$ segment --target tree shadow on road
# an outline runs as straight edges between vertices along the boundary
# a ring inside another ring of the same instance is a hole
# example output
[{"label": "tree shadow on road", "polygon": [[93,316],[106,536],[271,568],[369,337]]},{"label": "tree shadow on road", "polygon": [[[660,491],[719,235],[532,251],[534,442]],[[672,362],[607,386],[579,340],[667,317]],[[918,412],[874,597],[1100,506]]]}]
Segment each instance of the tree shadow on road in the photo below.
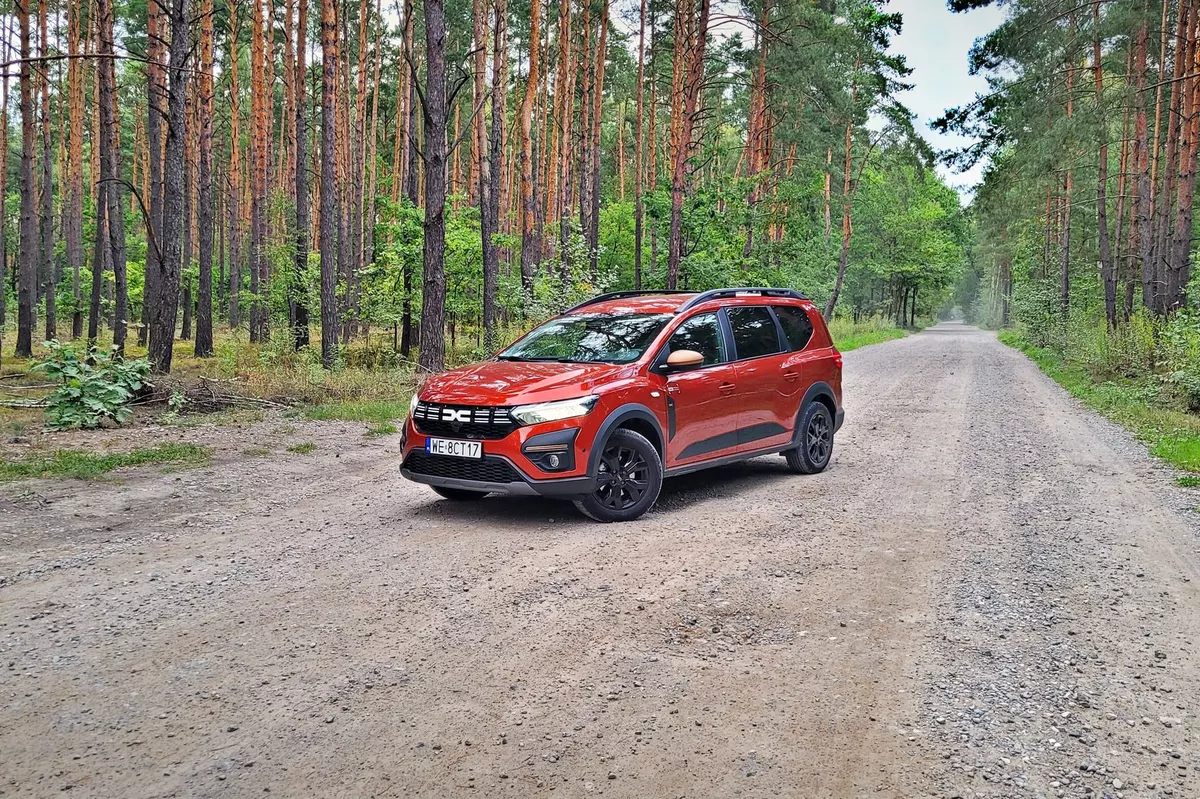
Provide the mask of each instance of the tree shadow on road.
[{"label": "tree shadow on road", "polygon": [[[740,494],[760,486],[765,482],[782,483],[797,477],[788,473],[781,457],[764,457],[737,464],[705,470],[665,480],[659,499],[650,513],[657,514],[682,510],[708,499],[736,499]],[[568,522],[592,523],[577,512],[569,501],[539,497],[512,497],[493,495],[478,501],[458,502],[442,499],[430,491],[427,503],[415,507],[411,515],[423,519],[457,520],[466,523],[529,525]]]}]

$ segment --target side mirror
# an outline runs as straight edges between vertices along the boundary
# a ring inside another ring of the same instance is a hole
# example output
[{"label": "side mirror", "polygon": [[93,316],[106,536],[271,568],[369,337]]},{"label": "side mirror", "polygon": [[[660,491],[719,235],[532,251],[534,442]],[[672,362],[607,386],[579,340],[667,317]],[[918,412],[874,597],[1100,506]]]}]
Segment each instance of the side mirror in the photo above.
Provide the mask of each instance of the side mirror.
[{"label": "side mirror", "polygon": [[701,353],[691,350],[678,350],[671,353],[667,359],[665,372],[683,372],[698,368],[704,364],[704,358]]}]

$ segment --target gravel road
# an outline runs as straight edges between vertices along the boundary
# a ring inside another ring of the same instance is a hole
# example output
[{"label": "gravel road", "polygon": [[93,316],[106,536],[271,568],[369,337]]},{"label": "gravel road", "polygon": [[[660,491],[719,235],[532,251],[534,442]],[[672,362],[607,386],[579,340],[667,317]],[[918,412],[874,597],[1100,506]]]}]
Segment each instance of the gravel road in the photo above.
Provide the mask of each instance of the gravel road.
[{"label": "gravel road", "polygon": [[[27,482],[0,487],[0,794],[8,796],[376,796],[851,797],[1200,797],[1200,538],[1194,506],[1200,502],[1124,433],[1086,411],[990,333],[948,324],[846,355],[846,420],[829,470],[812,478],[789,476],[775,457],[670,482],[656,510],[638,522],[605,526],[582,520],[565,502],[496,499],[459,507],[397,477],[398,438],[364,439],[361,426],[268,419],[240,429],[204,427],[150,434],[215,445],[213,466],[179,472],[129,470],[104,483]],[[245,449],[265,440],[278,454],[252,458]],[[316,441],[310,454],[285,454],[286,443]]]}]

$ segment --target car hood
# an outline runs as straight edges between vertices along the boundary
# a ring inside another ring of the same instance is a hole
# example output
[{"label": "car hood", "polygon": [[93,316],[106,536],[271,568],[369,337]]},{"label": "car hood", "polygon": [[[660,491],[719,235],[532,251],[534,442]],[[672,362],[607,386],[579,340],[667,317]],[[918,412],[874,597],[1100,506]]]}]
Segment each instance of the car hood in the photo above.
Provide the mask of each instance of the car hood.
[{"label": "car hood", "polygon": [[621,377],[632,369],[630,365],[541,362],[486,361],[446,372],[429,378],[418,392],[421,400],[440,403],[471,405],[513,405],[567,399],[592,393],[597,386]]}]

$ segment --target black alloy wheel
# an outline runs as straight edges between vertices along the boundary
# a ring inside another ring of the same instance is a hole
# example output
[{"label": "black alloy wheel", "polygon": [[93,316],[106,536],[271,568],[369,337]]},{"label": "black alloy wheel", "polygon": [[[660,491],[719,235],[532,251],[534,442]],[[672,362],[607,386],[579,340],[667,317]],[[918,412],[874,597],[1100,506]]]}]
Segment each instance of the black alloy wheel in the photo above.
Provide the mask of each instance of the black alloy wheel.
[{"label": "black alloy wheel", "polygon": [[827,406],[818,401],[812,401],[802,412],[798,428],[800,434],[797,440],[798,447],[783,452],[790,471],[803,474],[813,474],[822,471],[829,463],[832,455],[834,432],[832,416]]},{"label": "black alloy wheel", "polygon": [[606,441],[600,455],[596,476],[597,485],[592,493],[575,501],[576,507],[587,516],[599,521],[628,521],[639,517],[652,506],[660,491],[663,477],[661,459],[653,446],[646,438],[631,430],[618,428]]}]

